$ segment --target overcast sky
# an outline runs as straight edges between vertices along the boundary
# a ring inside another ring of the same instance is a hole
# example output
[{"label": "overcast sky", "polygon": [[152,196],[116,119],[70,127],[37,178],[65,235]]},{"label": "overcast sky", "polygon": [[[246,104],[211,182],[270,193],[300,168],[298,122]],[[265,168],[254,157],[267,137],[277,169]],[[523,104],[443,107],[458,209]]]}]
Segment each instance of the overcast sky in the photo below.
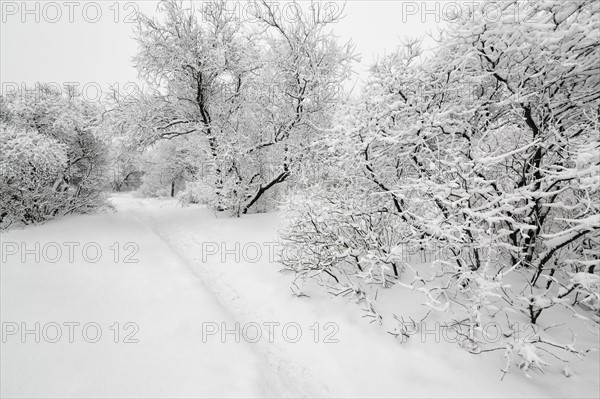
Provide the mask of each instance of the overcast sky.
[{"label": "overcast sky", "polygon": [[[94,97],[97,85],[104,91],[111,85],[118,84],[122,88],[127,82],[137,82],[137,75],[131,61],[132,56],[137,52],[132,30],[134,13],[138,11],[155,16],[157,1],[41,1],[2,1],[0,10],[2,22],[0,30],[0,79],[4,92],[8,86],[27,84],[28,88],[36,82],[51,82],[61,84],[75,82],[87,89],[89,97]],[[423,2],[398,0],[384,1],[351,0],[346,3],[345,13],[346,17],[334,27],[341,40],[353,39],[357,52],[362,55],[362,71],[366,70],[376,57],[394,49],[402,37],[422,36],[435,29],[437,16],[422,9]],[[235,12],[243,15],[245,2],[241,1]],[[434,10],[440,3],[428,2],[430,9]],[[280,1],[281,7],[285,7],[285,2]],[[323,4],[333,2],[322,0]],[[198,0],[195,5],[203,5]]]}]

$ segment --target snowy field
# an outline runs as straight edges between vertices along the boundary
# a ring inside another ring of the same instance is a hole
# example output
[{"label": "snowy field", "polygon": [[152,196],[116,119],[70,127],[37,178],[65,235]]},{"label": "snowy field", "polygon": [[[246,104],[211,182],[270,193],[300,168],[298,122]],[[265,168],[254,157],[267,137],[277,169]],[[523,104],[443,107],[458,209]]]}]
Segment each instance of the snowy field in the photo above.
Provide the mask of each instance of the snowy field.
[{"label": "snowy field", "polygon": [[600,398],[600,0],[373,1],[369,0],[125,0],[83,2],[0,1],[0,397],[15,398],[225,398],[315,397]]},{"label": "snowy field", "polygon": [[[305,291],[311,298],[293,295],[290,286],[294,276],[278,272],[281,268],[272,254],[282,222],[276,213],[252,215],[243,218],[217,219],[209,210],[198,207],[179,207],[175,201],[140,199],[123,193],[110,198],[116,212],[66,218],[39,226],[11,230],[2,234],[1,299],[2,340],[1,353],[1,397],[485,397],[599,397],[599,353],[593,353],[571,365],[573,375],[566,379],[559,366],[546,368],[545,374],[533,371],[531,380],[516,369],[502,379],[502,352],[473,355],[431,334],[423,339],[417,336],[402,344],[377,323],[369,323],[359,305],[342,298],[330,299],[324,290]],[[405,300],[403,290],[389,289],[380,300],[409,313],[421,305]],[[553,365],[556,359],[544,358]]]}]

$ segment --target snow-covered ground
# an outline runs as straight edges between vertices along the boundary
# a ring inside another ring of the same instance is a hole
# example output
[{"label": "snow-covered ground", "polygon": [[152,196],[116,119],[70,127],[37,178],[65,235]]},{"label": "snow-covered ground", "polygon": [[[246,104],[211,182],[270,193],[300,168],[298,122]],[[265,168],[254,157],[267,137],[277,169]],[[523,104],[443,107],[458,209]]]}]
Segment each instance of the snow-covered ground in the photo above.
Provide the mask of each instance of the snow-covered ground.
[{"label": "snow-covered ground", "polygon": [[[210,211],[198,207],[180,208],[174,201],[138,199],[128,195],[116,195],[111,198],[117,212],[88,216],[71,216],[45,225],[10,231],[2,236],[1,299],[2,342],[1,347],[1,396],[6,397],[292,397],[304,396],[359,397],[599,397],[599,353],[591,353],[586,359],[572,365],[574,375],[566,379],[557,367],[528,379],[516,369],[501,381],[502,353],[474,356],[443,340],[428,339],[424,344],[418,338],[402,344],[376,323],[370,324],[359,306],[342,298],[329,298],[323,289],[309,292],[310,298],[293,296],[289,286],[294,276],[282,273],[272,254],[280,224],[277,214],[248,215],[240,219],[217,218]],[[396,291],[386,290],[390,303],[396,300],[398,309],[416,307]]]}]

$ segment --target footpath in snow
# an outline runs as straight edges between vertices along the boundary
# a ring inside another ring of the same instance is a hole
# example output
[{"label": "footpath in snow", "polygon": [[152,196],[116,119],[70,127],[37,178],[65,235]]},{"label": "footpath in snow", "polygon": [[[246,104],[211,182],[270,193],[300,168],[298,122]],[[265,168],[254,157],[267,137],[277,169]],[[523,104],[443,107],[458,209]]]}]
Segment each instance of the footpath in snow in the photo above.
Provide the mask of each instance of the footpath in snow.
[{"label": "footpath in snow", "polygon": [[[340,298],[332,300],[322,291],[310,292],[311,298],[293,296],[290,289],[291,275],[279,273],[279,267],[272,255],[280,222],[276,214],[249,215],[239,219],[216,218],[209,210],[195,207],[179,208],[174,201],[137,199],[129,195],[116,195],[111,199],[118,212],[91,216],[74,216],[40,226],[11,231],[2,235],[1,312],[3,335],[1,358],[1,395],[9,397],[251,397],[297,396],[407,397],[422,396],[501,397],[598,397],[598,355],[593,353],[569,380],[559,374],[537,374],[531,381],[516,370],[500,383],[502,359],[471,355],[444,341],[422,344],[418,339],[402,345],[380,327],[361,318],[360,306]],[[22,252],[21,244],[32,253]],[[57,259],[57,246],[63,251]]]},{"label": "footpath in snow", "polygon": [[[176,253],[153,232],[135,218],[124,212],[91,216],[75,216],[45,225],[13,231],[2,235],[4,257],[1,268],[1,315],[3,326],[1,365],[2,397],[172,397],[261,395],[259,364],[250,346],[243,343],[208,345],[201,343],[202,322],[206,320],[233,320]],[[47,251],[36,259],[34,253],[9,255],[13,247],[9,243],[25,244],[25,249],[32,250],[38,245]],[[54,242],[63,250],[56,264],[52,262],[56,255]],[[12,323],[17,323],[19,331],[10,335]],[[73,258],[69,260],[69,247],[73,248]],[[39,333],[36,338],[35,323],[39,323]],[[22,327],[34,332],[23,334]],[[114,243],[120,247],[117,255]]]}]

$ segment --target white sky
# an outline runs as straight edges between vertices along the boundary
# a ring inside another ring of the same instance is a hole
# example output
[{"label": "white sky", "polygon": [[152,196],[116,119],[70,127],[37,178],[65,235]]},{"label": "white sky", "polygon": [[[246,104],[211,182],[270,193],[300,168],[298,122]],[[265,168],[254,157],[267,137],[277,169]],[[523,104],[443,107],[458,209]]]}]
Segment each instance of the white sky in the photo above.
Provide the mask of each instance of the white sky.
[{"label": "white sky", "polygon": [[[98,86],[104,92],[111,85],[118,84],[122,89],[127,82],[137,82],[137,75],[130,58],[137,52],[132,30],[134,24],[127,21],[128,17],[137,10],[154,16],[158,1],[34,1],[12,1],[0,0],[0,81],[4,92],[11,85],[31,87],[35,82],[52,82],[60,85],[70,82],[75,82],[88,89],[87,96],[93,99]],[[345,11],[346,17],[335,26],[334,30],[341,40],[353,39],[358,53],[362,54],[362,70],[366,69],[376,57],[394,49],[402,37],[422,36],[435,29],[437,16],[433,13],[426,14],[424,6],[433,9],[448,0],[432,2],[396,0],[386,1],[348,0]],[[245,2],[241,1],[237,12],[242,13]],[[286,6],[284,1],[279,1],[282,7]],[[332,2],[321,0],[323,4]]]}]

